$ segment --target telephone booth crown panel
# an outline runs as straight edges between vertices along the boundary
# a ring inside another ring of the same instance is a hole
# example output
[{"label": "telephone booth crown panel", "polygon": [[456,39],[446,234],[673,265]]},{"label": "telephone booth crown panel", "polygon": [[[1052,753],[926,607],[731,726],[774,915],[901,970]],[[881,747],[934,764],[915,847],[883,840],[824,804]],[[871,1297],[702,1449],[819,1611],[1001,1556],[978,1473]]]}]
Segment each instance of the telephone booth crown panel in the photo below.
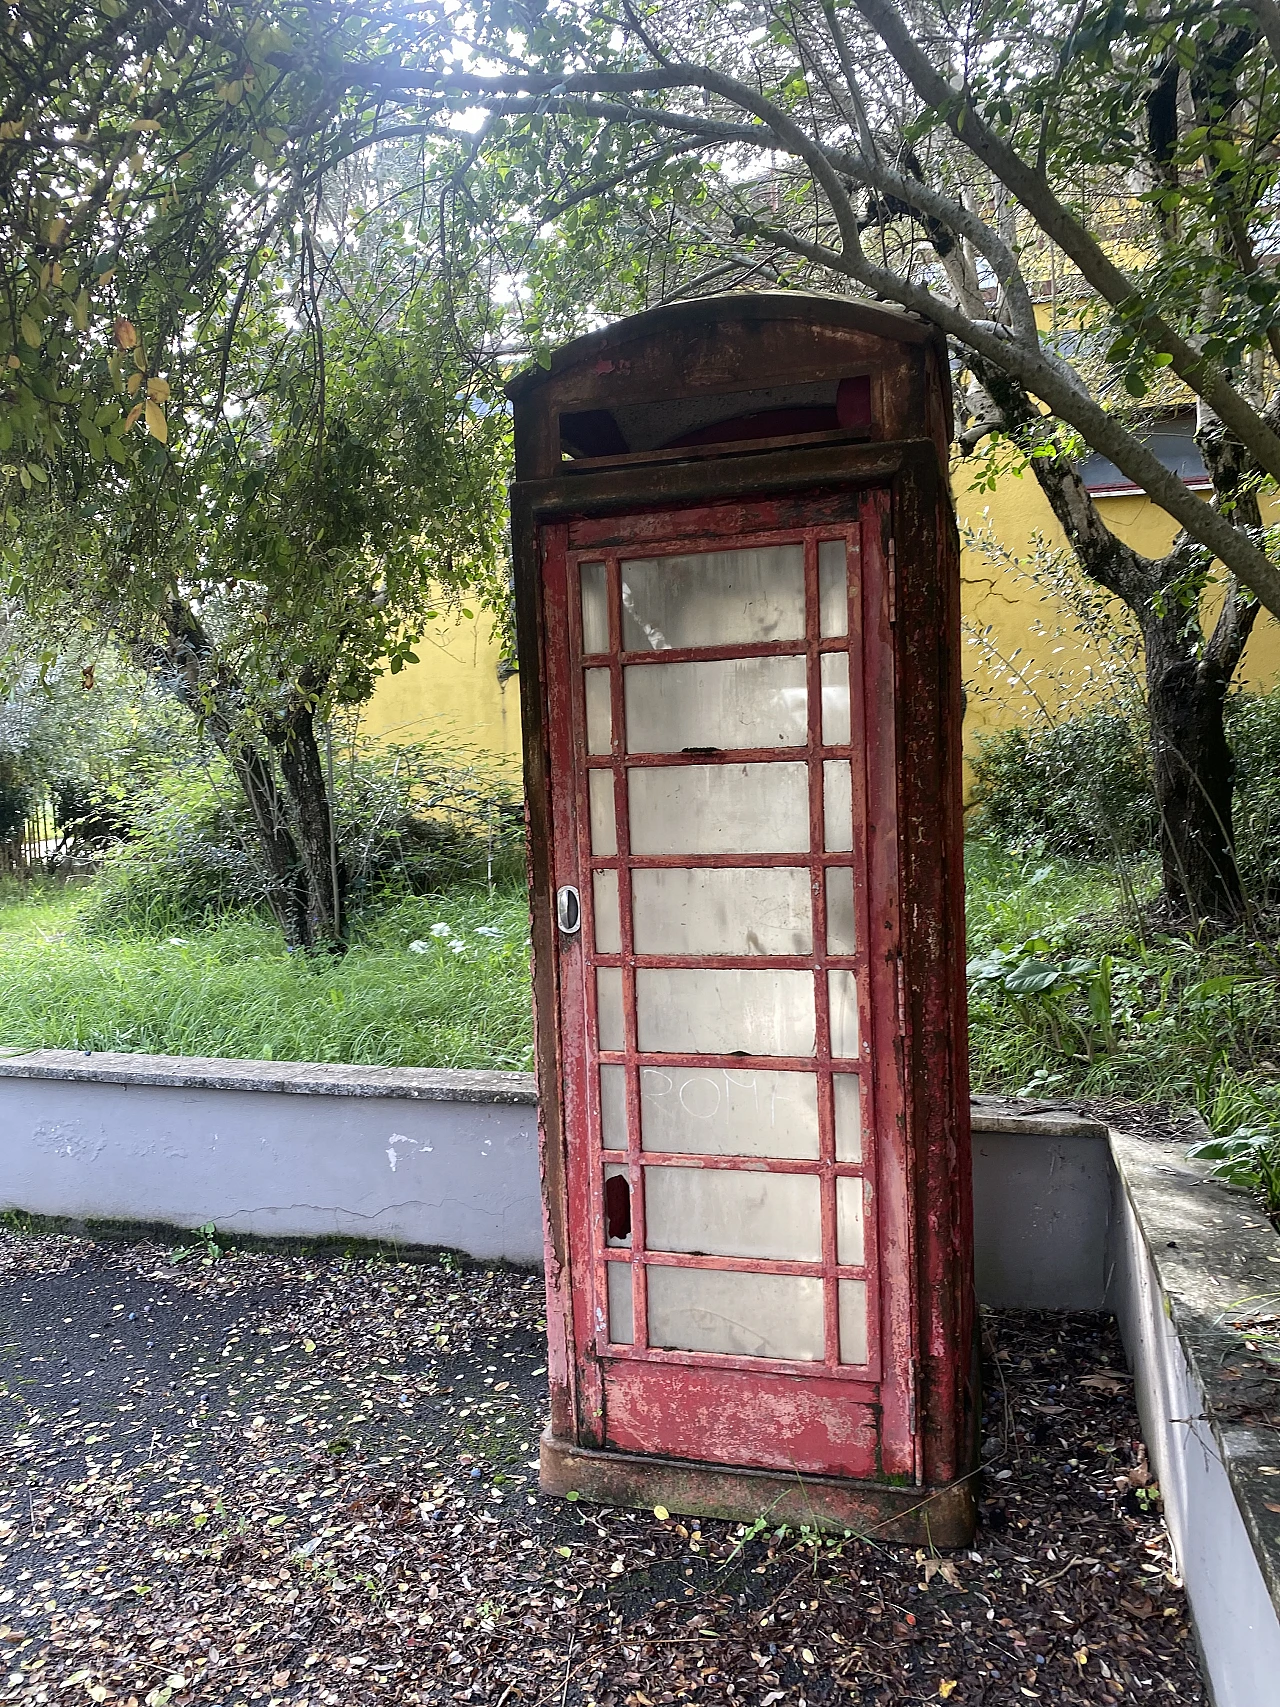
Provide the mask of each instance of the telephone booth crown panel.
[{"label": "telephone booth crown panel", "polygon": [[518,456],[513,508],[526,743],[553,1421],[543,1445],[543,1485],[675,1509],[753,1516],[766,1503],[797,1501],[826,1521],[962,1539],[972,1521],[971,1291],[961,918],[955,536],[945,486],[945,351],[915,321],[840,299],[744,296],[677,305],[584,339],[514,385]]}]

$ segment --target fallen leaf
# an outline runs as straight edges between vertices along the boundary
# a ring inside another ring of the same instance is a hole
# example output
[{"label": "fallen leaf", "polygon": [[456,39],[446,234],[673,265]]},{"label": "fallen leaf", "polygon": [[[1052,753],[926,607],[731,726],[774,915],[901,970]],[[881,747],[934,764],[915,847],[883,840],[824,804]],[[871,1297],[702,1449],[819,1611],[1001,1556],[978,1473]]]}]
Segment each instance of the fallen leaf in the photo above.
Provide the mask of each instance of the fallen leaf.
[{"label": "fallen leaf", "polygon": [[949,1700],[955,1690],[958,1686],[958,1680],[952,1679],[945,1679],[940,1682],[938,1692],[939,1697],[944,1700]]},{"label": "fallen leaf", "polygon": [[653,1508],[653,1515],[660,1521],[664,1521],[668,1520],[670,1515],[668,1509],[661,1505],[658,1505]]}]

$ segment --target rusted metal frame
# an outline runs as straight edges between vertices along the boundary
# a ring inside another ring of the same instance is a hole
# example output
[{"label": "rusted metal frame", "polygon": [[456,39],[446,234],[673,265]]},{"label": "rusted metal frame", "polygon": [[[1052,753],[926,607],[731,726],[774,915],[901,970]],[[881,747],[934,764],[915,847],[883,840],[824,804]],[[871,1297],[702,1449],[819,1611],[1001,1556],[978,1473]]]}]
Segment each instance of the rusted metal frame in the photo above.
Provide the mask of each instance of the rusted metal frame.
[{"label": "rusted metal frame", "polygon": [[[692,461],[755,451],[761,453],[792,448],[810,451],[819,447],[871,442],[873,428],[869,422],[864,428],[824,429],[814,433],[782,435],[771,438],[727,441],[626,453],[596,458],[562,458],[560,466],[567,477],[578,478],[602,469],[617,469]],[[729,396],[742,395],[740,388],[727,392]],[[561,414],[575,411],[556,411],[557,417]],[[861,377],[851,373],[842,377]]]},{"label": "rusted metal frame", "polygon": [[[824,1170],[831,1168],[839,1175],[850,1177],[864,1174],[862,1161],[837,1162],[820,1157],[816,1158],[759,1156],[748,1153],[721,1154],[651,1151],[642,1151],[641,1162],[644,1167],[686,1167],[702,1171],[731,1171],[765,1173],[808,1174],[823,1177]],[[604,1159],[623,1160],[624,1153],[620,1150],[605,1150]]]},{"label": "rusted metal frame", "polygon": [[[567,1204],[565,1138],[556,1088],[561,1081],[559,989],[551,894],[550,755],[543,696],[548,678],[539,543],[532,515],[527,508],[516,507],[511,518],[515,559],[530,566],[531,572],[516,578],[515,603],[522,667],[520,679],[526,794],[526,845],[531,934],[535,1056],[542,1093],[537,1106],[546,1259],[544,1267],[548,1330],[548,1377],[553,1428],[563,1437],[577,1435],[577,1358],[573,1340],[571,1240]],[[567,541],[567,526],[559,529]]]},{"label": "rusted metal frame", "polygon": [[579,760],[586,749],[586,705],[581,661],[583,654],[583,620],[579,564],[572,553],[566,553],[564,604],[566,685],[572,710],[572,752],[578,759],[561,783],[562,791],[572,796],[575,810],[575,848],[577,859],[574,881],[580,896],[581,921],[575,947],[582,971],[582,1015],[579,1075],[588,1115],[575,1146],[571,1144],[571,1158],[581,1154],[575,1185],[589,1207],[586,1226],[589,1279],[586,1315],[580,1338],[599,1352],[603,1337],[600,1324],[608,1319],[607,1274],[599,1253],[604,1241],[604,1170],[599,1158],[603,1148],[602,1118],[598,1064],[600,1048],[597,975],[595,897],[591,871],[590,804]]},{"label": "rusted metal frame", "polygon": [[[622,640],[621,576],[617,553],[611,551],[606,558],[606,592],[609,627],[612,738],[610,760],[614,773],[615,844],[618,858],[619,931],[624,1040],[629,1054],[637,1054],[637,1023],[634,967],[634,921],[631,886],[628,871],[630,856],[630,817],[625,755],[626,739],[625,698],[621,664]],[[624,1075],[627,1149],[626,1160],[630,1194],[631,1230],[629,1254],[632,1295],[632,1345],[647,1347],[647,1285],[643,1262],[635,1260],[644,1248],[645,1213],[643,1173],[639,1162],[641,1142],[641,1107],[638,1066],[627,1064]],[[581,786],[586,787],[588,779],[584,770]]]},{"label": "rusted metal frame", "polygon": [[[658,536],[654,524],[674,509],[701,504],[713,509],[739,499],[753,503],[773,496],[795,505],[798,521],[793,526],[814,528],[823,524],[812,517],[816,505],[824,501],[844,508],[857,487],[888,484],[921,448],[936,456],[932,440],[912,439],[796,451],[735,454],[701,464],[678,464],[662,472],[661,491],[654,492],[653,470],[592,471],[572,480],[559,474],[516,481],[512,489],[513,504],[532,512],[544,523],[561,518],[571,523],[569,549],[575,552],[595,550],[598,558],[606,547],[621,543],[617,531],[620,520],[628,524],[623,539],[631,556],[631,545]],[[730,524],[714,536],[737,538],[740,531]]]},{"label": "rusted metal frame", "polygon": [[[823,1259],[810,1260],[699,1253],[651,1249],[646,1252],[646,1263],[651,1266],[753,1274],[767,1274],[808,1278],[822,1278],[828,1270]],[[626,1260],[629,1254],[626,1245],[614,1244],[606,1247],[606,1261]],[[842,1264],[839,1269],[842,1278],[864,1278],[865,1265]],[[825,1367],[813,1360],[783,1359],[787,1362],[803,1361],[811,1369]],[[751,1366],[756,1367],[770,1360],[750,1358]],[[688,1352],[691,1359],[713,1354]],[[643,1349],[636,1347],[637,1355]]]},{"label": "rusted metal frame", "polygon": [[826,1396],[839,1405],[858,1402],[876,1406],[880,1384],[861,1366],[842,1365],[832,1369],[821,1362],[797,1359],[790,1361],[657,1347],[641,1349],[628,1345],[609,1347],[610,1362],[625,1362],[635,1371],[674,1365],[703,1373],[730,1372],[756,1376],[780,1376],[804,1380],[818,1397],[822,1397],[827,1383],[838,1384]]},{"label": "rusted metal frame", "polygon": [[[659,869],[746,868],[777,867],[799,869],[809,869],[810,856],[803,854],[726,854],[629,855],[627,862],[630,870]],[[592,864],[600,868],[615,868],[621,863],[618,856],[592,854]],[[835,865],[851,865],[855,858],[855,853],[833,853],[827,857],[827,863]]]},{"label": "rusted metal frame", "polygon": [[820,613],[816,536],[809,534],[805,540],[805,579],[808,803],[809,807],[809,867],[811,902],[820,1187],[820,1232],[825,1366],[832,1368],[840,1366],[838,1285],[835,1274],[836,1250],[836,1189],[833,1174],[834,1152],[834,1112],[831,1073],[831,1049],[825,854],[823,691],[821,678]]},{"label": "rusted metal frame", "polygon": [[870,1058],[876,1155],[877,1303],[886,1378],[882,1386],[882,1467],[886,1474],[910,1474],[918,1483],[921,1469],[916,1447],[914,1374],[917,1349],[912,1273],[914,1243],[911,1157],[903,1094],[904,1051],[909,1047],[899,1010],[900,914],[898,835],[896,682],[893,632],[889,620],[885,494],[882,489],[867,493],[862,500],[861,551],[861,615],[865,707],[878,739],[866,744],[862,765],[868,857],[868,940],[871,1036]]},{"label": "rusted metal frame", "polygon": [[[969,1358],[973,1310],[969,1135],[965,1072],[961,810],[958,542],[938,460],[923,454],[894,492],[894,521],[899,537],[918,541],[918,574],[900,565],[898,660],[901,699],[920,707],[920,720],[903,731],[900,757],[903,888],[912,894],[913,907],[903,920],[905,988],[913,1042],[906,1081],[916,1185],[916,1277],[922,1401],[920,1437],[926,1481],[946,1481],[970,1469],[976,1460]],[[909,644],[912,632],[933,637],[928,653]]]},{"label": "rusted metal frame", "polygon": [[[780,763],[802,764],[807,762],[808,748],[804,742],[795,745],[748,749],[699,749],[666,753],[639,752],[624,754],[627,768],[676,768],[693,766]],[[583,769],[598,769],[611,768],[605,755],[584,755]],[[850,745],[826,748],[819,756],[827,758],[849,758],[853,752]],[[797,855],[792,853],[773,857],[795,862]]]},{"label": "rusted metal frame", "polygon": [[573,1413],[569,1423],[575,1440],[602,1440],[602,1386],[599,1367],[586,1357],[587,1342],[576,1289],[572,1283],[574,1229],[588,1227],[589,1205],[580,1199],[583,1171],[576,1163],[575,1149],[582,1141],[583,1122],[577,1113],[586,1078],[579,1070],[584,1038],[584,991],[581,958],[563,950],[554,921],[554,895],[559,882],[575,877],[560,864],[575,848],[572,673],[567,667],[568,626],[565,528],[547,529],[539,554],[539,654],[546,675],[542,689],[546,705],[548,848],[544,893],[533,897],[534,921],[546,920],[540,932],[556,1006],[539,1020],[555,1033],[554,1050],[540,1055],[540,1065],[560,1094],[555,1100],[561,1119],[559,1156],[547,1153],[548,1198],[553,1177],[557,1178],[565,1222],[566,1271],[564,1277],[565,1328],[573,1349]]},{"label": "rusted metal frame", "polygon": [[877,1224],[879,1151],[876,1139],[876,1097],[871,1061],[871,1041],[874,1022],[868,925],[869,883],[865,766],[867,746],[867,686],[864,653],[865,638],[862,618],[863,574],[860,513],[867,500],[859,500],[859,512],[845,528],[846,630],[847,667],[849,672],[850,733],[851,854],[843,857],[828,856],[828,867],[848,862],[853,870],[858,1004],[860,1167],[865,1182],[862,1197],[864,1257],[867,1278],[865,1300],[869,1363],[884,1380],[885,1368],[880,1312],[882,1287],[880,1257],[881,1245]]},{"label": "rusted metal frame", "polygon": [[[621,653],[620,660],[624,667],[673,663],[735,660],[744,658],[805,655],[809,645],[803,636],[795,639],[761,642],[713,643],[703,646],[635,650]],[[845,637],[823,637],[818,643],[822,651],[839,651],[846,645]],[[583,667],[603,666],[609,659],[609,653],[585,654],[581,660]],[[812,530],[822,544],[833,538],[833,530],[829,528]],[[580,567],[589,562],[601,560],[599,554],[576,553]],[[803,543],[799,539],[781,543]]]},{"label": "rusted metal frame", "polygon": [[[627,956],[618,951],[600,953],[594,964],[604,967],[630,965],[638,969],[749,970],[771,971],[780,970],[814,970],[813,955],[717,954],[687,955],[650,952]],[[838,970],[858,970],[864,963],[862,957],[845,955],[828,957],[830,966]]]}]

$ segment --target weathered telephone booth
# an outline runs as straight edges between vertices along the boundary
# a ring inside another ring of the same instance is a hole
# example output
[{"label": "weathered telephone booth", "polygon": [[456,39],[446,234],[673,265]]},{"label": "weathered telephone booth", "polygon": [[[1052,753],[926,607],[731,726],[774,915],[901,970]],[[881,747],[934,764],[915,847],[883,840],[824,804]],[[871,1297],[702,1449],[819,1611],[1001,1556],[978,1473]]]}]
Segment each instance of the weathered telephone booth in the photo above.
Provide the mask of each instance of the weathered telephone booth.
[{"label": "weathered telephone booth", "polygon": [[688,1513],[812,1522],[953,1546],[968,1540],[974,1513],[972,1290],[962,902],[958,549],[946,478],[951,403],[945,344],[921,322],[864,302],[782,293],[695,300],[639,315],[579,340],[511,384],[517,434],[513,517],[530,835],[538,1074],[541,1106],[552,1421],[541,1450],[543,1488]]}]

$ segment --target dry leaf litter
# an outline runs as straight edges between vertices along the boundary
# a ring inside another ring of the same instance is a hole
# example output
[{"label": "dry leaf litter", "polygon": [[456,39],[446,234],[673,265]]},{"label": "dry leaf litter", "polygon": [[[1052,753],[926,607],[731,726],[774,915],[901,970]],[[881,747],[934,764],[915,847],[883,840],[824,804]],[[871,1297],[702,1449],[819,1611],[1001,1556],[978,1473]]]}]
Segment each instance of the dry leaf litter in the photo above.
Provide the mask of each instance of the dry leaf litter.
[{"label": "dry leaf litter", "polygon": [[547,1411],[541,1280],[521,1273],[259,1253],[218,1253],[212,1239],[178,1263],[159,1245],[115,1246],[0,1232],[0,1701],[145,1707],[485,1703],[490,1707],[653,1707],[658,1703],[847,1704],[1203,1702],[1184,1596],[1174,1570],[1113,1324],[1100,1315],[987,1314],[983,1522],[972,1551],[948,1555],[774,1528],[767,1511],[750,1527],[554,1501],[537,1493],[536,1444]]}]

